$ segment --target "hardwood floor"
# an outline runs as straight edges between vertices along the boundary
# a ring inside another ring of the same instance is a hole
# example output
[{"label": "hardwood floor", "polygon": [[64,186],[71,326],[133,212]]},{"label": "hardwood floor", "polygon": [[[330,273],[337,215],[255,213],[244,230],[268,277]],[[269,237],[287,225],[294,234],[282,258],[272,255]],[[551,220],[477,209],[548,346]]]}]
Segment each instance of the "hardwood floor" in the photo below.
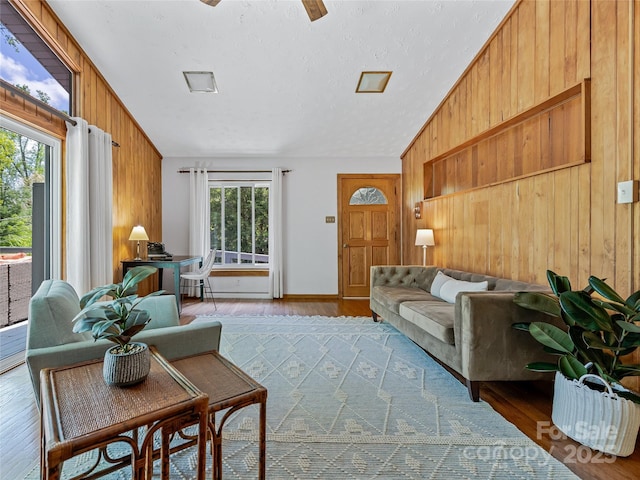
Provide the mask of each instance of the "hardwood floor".
[{"label": "hardwood floor", "polygon": [[[486,382],[481,385],[480,395],[482,399],[555,457],[562,461],[581,478],[602,480],[635,479],[640,477],[640,448],[636,448],[635,454],[625,458],[614,458],[594,452],[568,439],[556,439],[559,435],[550,423],[551,407],[551,382]],[[20,480],[39,463],[39,415],[34,400],[27,368],[24,364],[0,375],[0,480]],[[227,315],[312,315],[335,316],[370,316],[368,300],[348,300],[301,298],[289,298],[285,300],[238,300],[218,299],[215,312],[212,302],[185,300],[181,318],[181,323],[188,323],[199,315],[214,314]]]}]

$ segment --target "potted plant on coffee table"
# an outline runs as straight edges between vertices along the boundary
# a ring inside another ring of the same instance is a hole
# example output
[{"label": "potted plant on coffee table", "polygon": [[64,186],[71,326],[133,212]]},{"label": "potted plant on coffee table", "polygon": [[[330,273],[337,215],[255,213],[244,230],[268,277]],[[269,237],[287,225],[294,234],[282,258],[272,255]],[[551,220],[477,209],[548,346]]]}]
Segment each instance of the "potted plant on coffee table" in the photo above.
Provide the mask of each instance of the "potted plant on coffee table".
[{"label": "potted plant on coffee table", "polygon": [[624,377],[640,375],[640,364],[629,364],[622,361],[640,346],[640,290],[624,299],[603,280],[593,276],[589,278],[587,287],[579,291],[572,291],[569,279],[548,270],[546,276],[554,294],[538,292],[517,292],[514,301],[520,306],[562,318],[566,330],[546,322],[516,323],[513,328],[528,330],[533,337],[544,346],[544,351],[558,356],[558,363],[536,362],[525,365],[530,371],[556,371],[552,417],[554,424],[569,437],[585,445],[607,453],[624,456],[633,452],[640,424],[640,395],[621,386],[620,382]]},{"label": "potted plant on coffee table", "polygon": [[[138,284],[143,280],[157,271],[156,267],[138,266],[127,271],[121,283],[106,285],[94,288],[80,299],[81,310],[73,320],[73,331],[77,333],[90,331],[95,340],[106,339],[116,344],[105,352],[103,372],[104,379],[108,384],[123,387],[139,383],[147,377],[150,369],[150,359],[148,346],[140,342],[132,342],[132,337],[145,328],[151,319],[148,311],[138,308],[139,303],[145,298],[162,294],[164,291],[156,291],[144,297],[136,295]],[[104,296],[112,297],[110,301],[100,301]]]}]

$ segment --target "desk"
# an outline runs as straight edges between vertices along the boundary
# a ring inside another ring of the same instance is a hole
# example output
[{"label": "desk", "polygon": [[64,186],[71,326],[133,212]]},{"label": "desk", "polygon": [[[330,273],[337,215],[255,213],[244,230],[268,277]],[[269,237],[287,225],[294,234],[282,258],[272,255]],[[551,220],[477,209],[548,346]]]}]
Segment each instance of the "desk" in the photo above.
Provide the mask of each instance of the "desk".
[{"label": "desk", "polygon": [[[125,388],[108,386],[102,376],[103,361],[92,361],[64,367],[42,370],[40,375],[42,394],[41,421],[41,478],[45,480],[59,480],[63,462],[85,452],[99,449],[100,457],[112,465],[99,472],[89,471],[80,476],[100,475],[131,465],[133,479],[151,479],[153,475],[153,459],[159,457],[161,461],[161,479],[169,479],[169,436],[190,425],[199,424],[199,429],[196,442],[198,446],[197,478],[204,480],[205,471],[208,399],[207,395],[199,390],[163,358],[151,347],[151,370],[146,380],[138,385]],[[125,442],[131,447],[131,453],[114,459],[105,454],[107,446],[117,442]],[[155,432],[161,432],[162,444],[161,449],[154,448],[153,440]],[[132,431],[135,435],[124,435]],[[139,432],[144,434],[140,439]]]},{"label": "desk", "polygon": [[[121,261],[123,272],[123,277],[127,270],[136,266],[146,265],[155,267],[159,269],[159,290],[162,290],[163,276],[163,268],[172,268],[174,271],[174,284],[176,300],[179,314],[181,311],[180,279],[180,269],[185,266],[196,264],[201,267],[202,265],[202,256],[173,255],[172,259],[145,259],[139,260],[129,259]],[[200,299],[203,300],[203,283],[200,286]]]},{"label": "desk", "polygon": [[[213,461],[213,480],[222,480],[222,431],[224,424],[231,414],[240,409],[252,404],[260,404],[259,437],[259,456],[258,479],[265,480],[266,430],[266,412],[267,390],[227,359],[220,355],[218,351],[211,351],[172,361],[172,365],[190,380],[199,389],[209,396],[209,416],[208,427],[211,438],[211,450]],[[216,412],[226,410],[219,423],[216,429]]]}]

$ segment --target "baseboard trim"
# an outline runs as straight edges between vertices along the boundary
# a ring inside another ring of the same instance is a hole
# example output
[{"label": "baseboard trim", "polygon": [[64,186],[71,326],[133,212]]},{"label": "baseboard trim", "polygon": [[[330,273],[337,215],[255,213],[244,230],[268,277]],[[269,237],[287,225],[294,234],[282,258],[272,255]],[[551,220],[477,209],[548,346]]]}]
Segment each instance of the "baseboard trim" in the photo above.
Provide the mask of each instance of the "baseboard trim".
[{"label": "baseboard trim", "polygon": [[283,297],[284,300],[290,300],[294,301],[299,300],[335,300],[339,299],[338,295],[332,294],[327,295],[311,294],[284,294]]}]

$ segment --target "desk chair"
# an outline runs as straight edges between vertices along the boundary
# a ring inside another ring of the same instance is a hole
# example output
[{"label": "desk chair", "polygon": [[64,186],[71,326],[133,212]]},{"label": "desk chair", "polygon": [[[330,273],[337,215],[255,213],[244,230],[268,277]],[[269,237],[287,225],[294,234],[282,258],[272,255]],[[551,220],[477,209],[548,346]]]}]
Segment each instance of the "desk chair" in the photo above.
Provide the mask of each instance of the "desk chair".
[{"label": "desk chair", "polygon": [[210,250],[210,251],[202,265],[198,270],[192,272],[180,273],[180,295],[182,295],[185,289],[190,287],[189,283],[193,281],[197,281],[197,286],[203,285],[205,297],[207,292],[209,293],[214,303],[214,307],[217,311],[217,307],[210,281],[210,273],[214,266],[216,255],[216,250]]}]

